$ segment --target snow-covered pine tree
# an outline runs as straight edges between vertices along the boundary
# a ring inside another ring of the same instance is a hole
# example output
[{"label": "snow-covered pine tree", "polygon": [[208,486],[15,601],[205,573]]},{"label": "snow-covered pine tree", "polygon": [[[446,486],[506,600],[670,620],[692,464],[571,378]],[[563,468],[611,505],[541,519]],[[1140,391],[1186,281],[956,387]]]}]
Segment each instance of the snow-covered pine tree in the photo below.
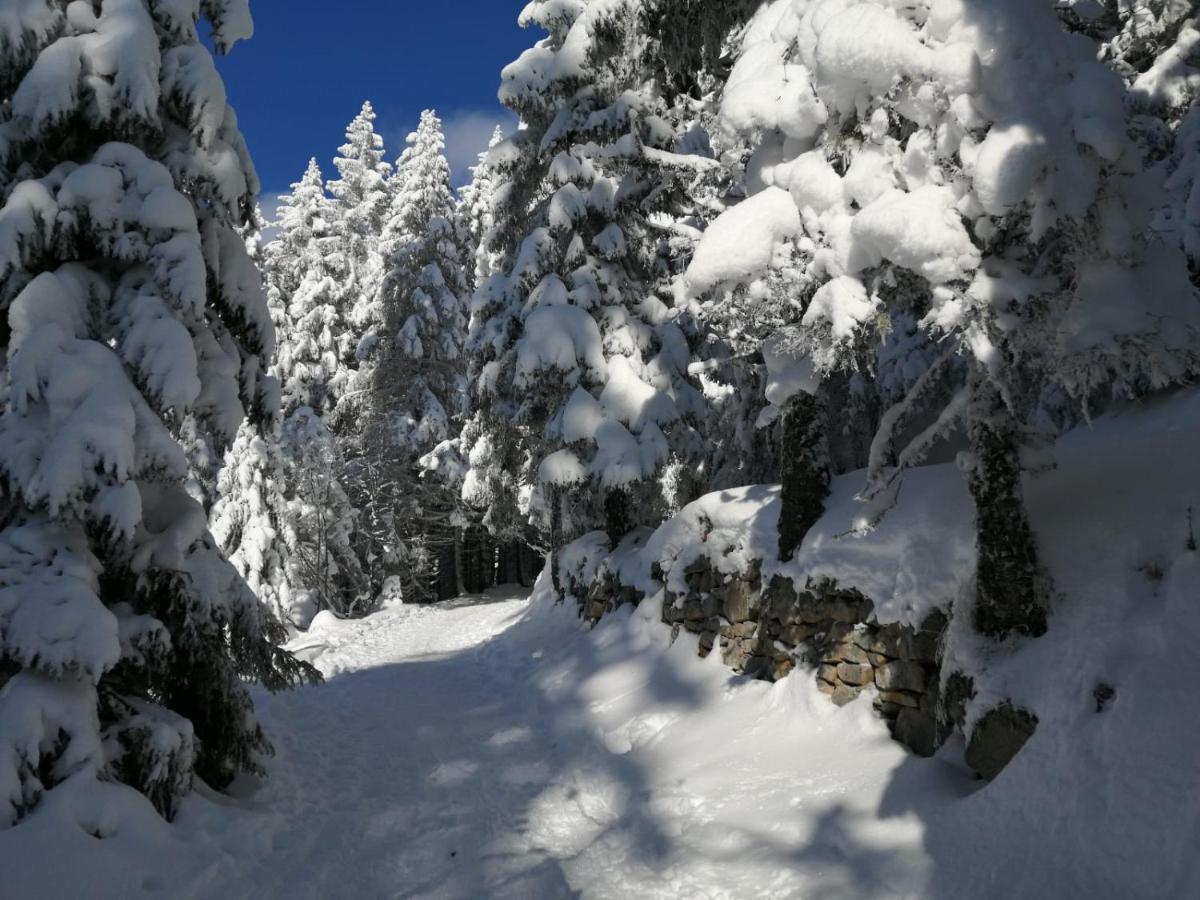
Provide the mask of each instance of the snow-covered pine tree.
[{"label": "snow-covered pine tree", "polygon": [[441,123],[434,111],[426,110],[398,161],[391,188],[392,204],[380,243],[386,266],[378,301],[382,317],[381,336],[371,357],[369,393],[359,405],[363,412],[364,453],[386,477],[375,480],[366,515],[382,524],[381,542],[401,543],[393,554],[406,596],[426,597],[437,571],[423,571],[416,565],[455,546],[451,520],[457,507],[448,485],[424,475],[418,460],[437,445],[456,436],[463,412],[465,323],[463,253],[458,244],[454,200]]},{"label": "snow-covered pine tree", "polygon": [[[1182,254],[1152,221],[1171,179],[1144,178],[1119,80],[1098,61],[1095,44],[1064,34],[1051,9],[1023,0],[1008,0],[974,10],[967,25],[960,4],[861,4],[839,9],[784,2],[761,9],[746,31],[722,98],[722,118],[728,128],[755,141],[744,172],[749,198],[730,212],[729,224],[759,222],[754,232],[727,227],[724,253],[716,220],[710,258],[723,280],[748,283],[773,262],[765,247],[790,256],[815,287],[789,351],[794,367],[815,369],[818,375],[865,365],[897,381],[880,389],[900,398],[881,418],[870,456],[870,491],[885,500],[904,468],[922,462],[940,439],[964,425],[972,444],[968,478],[978,511],[977,627],[995,636],[1044,630],[1045,590],[1021,496],[1021,450],[1030,429],[1048,419],[1058,423],[1114,394],[1136,393],[1181,380],[1196,369],[1196,304]],[[757,264],[722,273],[718,263],[758,246]]]},{"label": "snow-covered pine tree", "polygon": [[[700,397],[686,375],[692,352],[683,331],[669,319],[669,307],[656,295],[658,243],[649,220],[658,213],[669,212],[677,183],[713,161],[677,152],[677,136],[661,116],[662,104],[634,63],[639,39],[634,4],[533,2],[522,12],[522,24],[544,27],[550,34],[504,71],[500,99],[522,118],[523,129],[489,155],[498,183],[493,242],[504,258],[503,269],[478,288],[473,304],[470,342],[476,410],[465,491],[496,501],[497,490],[518,490],[516,500],[558,547],[569,536],[601,525],[614,543],[635,526],[657,524],[666,508],[658,478],[668,460],[694,452]],[[516,473],[516,484],[504,484],[507,474]]]},{"label": "snow-covered pine tree", "polygon": [[[356,352],[360,359],[366,359],[370,354],[383,318],[379,304],[379,287],[383,271],[383,262],[379,242],[389,207],[392,166],[386,162],[383,138],[374,131],[375,113],[370,102],[365,101],[359,113],[347,126],[345,143],[339,147],[334,163],[340,178],[328,182],[327,189],[333,200],[329,208],[332,233],[338,237],[338,252],[344,268],[343,296],[344,314],[358,340]],[[349,428],[356,408],[352,399],[347,399],[343,417]]]},{"label": "snow-covered pine tree", "polygon": [[469,251],[473,258],[464,273],[467,277],[468,287],[472,291],[495,272],[498,264],[497,255],[489,243],[494,234],[494,210],[497,186],[494,171],[488,160],[490,154],[504,139],[503,129],[498,124],[490,138],[487,150],[480,154],[477,165],[471,169],[472,180],[460,190],[456,211],[460,232],[460,245]]},{"label": "snow-covered pine tree", "polygon": [[252,32],[246,2],[227,0],[190,4],[120,0],[68,5],[34,0],[9,10],[0,39],[0,156],[9,181],[0,215],[0,300],[8,322],[0,417],[0,466],[5,486],[0,559],[0,824],[10,824],[36,806],[44,792],[69,780],[116,779],[139,789],[169,818],[197,775],[221,788],[240,772],[255,771],[269,744],[256,722],[244,677],[275,689],[316,675],[272,643],[279,634],[241,578],[214,546],[203,507],[186,493],[187,462],[178,435],[188,414],[220,446],[233,440],[244,418],[270,415],[273,391],[265,370],[275,339],[258,277],[237,227],[252,215],[257,182],[220,78],[198,33],[199,15],[206,17],[218,53]]},{"label": "snow-covered pine tree", "polygon": [[268,454],[279,456],[281,491],[271,499],[276,525],[286,550],[285,568],[276,597],[280,618],[303,628],[320,608],[344,615],[363,608],[370,590],[352,545],[356,516],[343,485],[345,461],[327,423],[353,382],[358,342],[347,319],[346,264],[341,235],[335,230],[336,210],[324,191],[322,175],[316,161],[311,159],[303,177],[280,202],[277,238],[263,249],[269,306],[280,344],[273,371],[282,387],[282,419],[276,437],[268,442]]}]

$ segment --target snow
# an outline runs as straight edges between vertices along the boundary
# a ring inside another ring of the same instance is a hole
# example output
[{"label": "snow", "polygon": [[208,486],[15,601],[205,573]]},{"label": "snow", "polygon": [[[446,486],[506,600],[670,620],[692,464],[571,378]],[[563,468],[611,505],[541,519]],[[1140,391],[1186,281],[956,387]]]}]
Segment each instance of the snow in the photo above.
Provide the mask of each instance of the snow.
[{"label": "snow", "polygon": [[983,208],[989,215],[1002,215],[1023,201],[1036,182],[1044,173],[1053,156],[1049,143],[1044,135],[1024,122],[1005,126],[994,125],[978,149],[974,165],[974,189]]},{"label": "snow", "polygon": [[824,284],[816,291],[801,322],[807,327],[812,327],[821,321],[827,324],[835,341],[846,341],[852,339],[861,327],[875,313],[878,302],[867,294],[866,289],[858,279],[842,275]]},{"label": "snow", "polygon": [[[1040,718],[1035,736],[995,782],[976,781],[961,763],[962,743],[952,741],[931,761],[908,755],[870,710],[870,694],[839,710],[802,670],[775,685],[735,676],[715,655],[699,660],[695,638],[683,632],[673,644],[661,618],[661,594],[607,616],[593,631],[581,628],[572,605],[556,606],[545,574],[529,600],[514,590],[427,607],[397,606],[354,622],[323,615],[290,646],[326,672],[326,685],[254,699],[278,750],[265,781],[242,781],[228,798],[204,791],[186,800],[174,826],[167,826],[129,788],[76,779],[59,786],[21,826],[0,833],[0,855],[13,896],[325,897],[345,896],[502,897],[968,897],[992,900],[1082,895],[1145,898],[1194,895],[1200,883],[1190,829],[1200,777],[1193,760],[1200,617],[1193,599],[1200,561],[1186,546],[1195,442],[1200,436],[1200,392],[1189,391],[1115,413],[1065,435],[1056,448],[1058,468],[1027,481],[1029,511],[1058,595],[1046,636],[987,650],[959,641],[988,675],[974,710],[1007,695]],[[880,620],[910,620],[930,605],[958,597],[973,567],[970,505],[957,468],[941,464],[908,471],[900,502],[873,532],[838,533],[862,513],[850,475],[835,481],[827,515],[803,544],[798,569],[861,586],[875,597]],[[777,488],[755,487],[711,495],[688,508],[648,540],[633,539],[624,566],[660,557],[681,567],[688,554],[715,548],[718,569],[732,571],[773,547]],[[599,533],[570,546],[562,561],[569,571],[603,564],[607,545]],[[1098,713],[1092,692],[1101,680],[1116,687],[1112,705]]]},{"label": "snow", "polygon": [[695,297],[724,284],[747,282],[766,272],[784,242],[799,235],[801,228],[799,213],[789,194],[777,187],[770,187],[730,209],[714,220],[702,237],[684,277],[689,295]]},{"label": "snow", "polygon": [[600,331],[596,323],[588,313],[574,306],[557,305],[536,307],[525,319],[525,332],[517,345],[517,364],[514,379],[518,386],[530,385],[539,373],[549,369],[561,372],[568,383],[577,383],[585,377],[590,381],[603,381],[607,366],[603,351]]},{"label": "snow", "polygon": [[962,224],[961,218],[955,209],[955,199],[951,188],[929,185],[908,193],[892,190],[880,197],[854,217],[851,233],[860,249],[862,269],[886,259],[919,274],[936,284],[965,278],[979,266],[981,257]]},{"label": "snow", "polygon": [[803,65],[790,65],[783,62],[780,46],[773,41],[766,40],[746,45],[725,86],[721,107],[721,119],[724,126],[740,133],[778,130],[792,138],[802,140],[810,138],[826,123],[827,115],[824,106],[813,91],[808,71]]}]

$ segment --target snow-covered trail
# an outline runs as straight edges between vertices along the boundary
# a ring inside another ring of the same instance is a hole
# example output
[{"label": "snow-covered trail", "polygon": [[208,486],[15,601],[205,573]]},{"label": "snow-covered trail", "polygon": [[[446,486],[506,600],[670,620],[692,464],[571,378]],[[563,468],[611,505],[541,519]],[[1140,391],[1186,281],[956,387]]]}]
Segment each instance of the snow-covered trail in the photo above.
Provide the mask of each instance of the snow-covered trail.
[{"label": "snow-covered trail", "polygon": [[[722,666],[701,663],[684,643],[664,652],[662,627],[642,616],[582,634],[564,609],[530,614],[523,598],[387,610],[359,623],[321,623],[297,645],[330,676],[321,687],[260,699],[262,718],[278,749],[267,780],[223,797],[188,804],[176,827],[202,864],[170,889],[171,896],[285,898],[830,897],[919,895],[926,863],[918,824],[904,815],[886,821],[878,816],[879,793],[904,754],[865,710],[838,713],[801,678],[774,688],[732,677]],[[659,644],[651,653],[638,635]]]}]

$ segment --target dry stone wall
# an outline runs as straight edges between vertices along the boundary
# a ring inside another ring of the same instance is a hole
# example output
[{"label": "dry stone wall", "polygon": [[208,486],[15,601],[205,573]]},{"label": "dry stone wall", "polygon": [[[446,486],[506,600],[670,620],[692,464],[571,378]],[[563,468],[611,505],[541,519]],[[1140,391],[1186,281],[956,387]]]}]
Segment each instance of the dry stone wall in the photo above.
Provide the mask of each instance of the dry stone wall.
[{"label": "dry stone wall", "polygon": [[[858,591],[843,589],[830,580],[811,580],[798,589],[791,579],[776,574],[764,583],[758,564],[733,577],[715,571],[707,557],[701,557],[685,568],[686,593],[665,593],[662,620],[672,628],[672,642],[682,630],[698,635],[701,657],[716,650],[733,670],[761,680],[775,681],[788,675],[798,666],[816,672],[817,686],[837,705],[849,703],[870,687],[874,689],[874,709],[886,720],[894,738],[919,755],[932,756],[951,733],[963,730],[965,705],[974,692],[970,680],[956,673],[947,679],[943,694],[941,672],[942,646],[949,619],[943,611],[934,611],[918,627],[872,622],[874,603]],[[994,778],[1032,733],[1037,720],[1016,710],[990,716],[973,732],[966,758],[983,777]],[[608,574],[589,586],[569,585],[584,618],[594,623],[619,605],[639,603],[642,593]],[[664,584],[661,572],[654,572],[655,579]]]}]

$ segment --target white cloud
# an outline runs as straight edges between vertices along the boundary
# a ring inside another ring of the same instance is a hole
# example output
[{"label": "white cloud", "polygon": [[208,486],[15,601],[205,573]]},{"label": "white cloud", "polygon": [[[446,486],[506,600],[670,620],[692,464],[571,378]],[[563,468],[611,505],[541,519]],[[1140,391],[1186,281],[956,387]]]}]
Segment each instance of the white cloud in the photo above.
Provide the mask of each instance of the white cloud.
[{"label": "white cloud", "polygon": [[493,110],[459,110],[448,113],[443,120],[446,143],[446,155],[451,167],[453,183],[458,187],[470,180],[470,168],[477,164],[479,154],[486,150],[495,128],[499,125],[507,136],[516,130],[517,118],[506,110],[498,108]]}]

